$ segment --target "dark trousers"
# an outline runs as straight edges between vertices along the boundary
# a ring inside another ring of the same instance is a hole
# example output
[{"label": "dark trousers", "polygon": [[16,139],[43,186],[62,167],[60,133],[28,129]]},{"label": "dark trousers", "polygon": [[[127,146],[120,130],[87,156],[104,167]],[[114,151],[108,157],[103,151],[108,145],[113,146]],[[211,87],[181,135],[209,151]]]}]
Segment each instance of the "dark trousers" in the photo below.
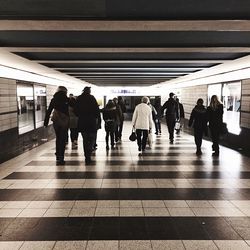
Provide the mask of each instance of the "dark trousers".
[{"label": "dark trousers", "polygon": [[123,121],[121,121],[120,125],[118,127],[118,136],[121,140],[122,136],[123,124]]},{"label": "dark trousers", "polygon": [[215,153],[219,153],[219,139],[220,133],[218,128],[216,128],[210,127],[211,138],[213,143],[212,146],[213,151],[215,151]]},{"label": "dark trousers", "polygon": [[76,128],[70,128],[70,134],[71,142],[77,141],[78,139],[78,129]]},{"label": "dark trousers", "polygon": [[115,141],[118,142],[119,140],[119,125],[116,124],[115,127]]},{"label": "dark trousers", "polygon": [[53,123],[54,131],[55,129],[56,139],[56,153],[57,160],[64,160],[65,145],[67,137],[68,129],[62,128],[63,127],[56,125],[58,124]]},{"label": "dark trousers", "polygon": [[171,142],[174,138],[174,134],[175,122],[176,124],[175,118],[170,118],[172,117],[168,118],[168,117],[166,118],[167,128],[168,126],[169,138]]},{"label": "dark trousers", "polygon": [[88,161],[91,157],[92,150],[94,146],[96,134],[95,132],[81,132],[83,139],[83,146],[85,159],[88,159]]},{"label": "dark trousers", "polygon": [[113,131],[106,131],[106,138],[105,136],[106,142],[106,146],[110,145],[109,144],[109,136],[110,138],[111,146],[114,146],[115,134]]},{"label": "dark trousers", "polygon": [[199,150],[200,150],[202,143],[203,131],[198,129],[195,129],[194,132],[195,143],[198,151]]},{"label": "dark trousers", "polygon": [[136,129],[137,141],[139,152],[142,148],[142,150],[145,150],[148,136],[148,130]]},{"label": "dark trousers", "polygon": [[159,119],[155,119],[154,121],[156,133],[159,134],[157,133],[161,133],[161,121]]}]

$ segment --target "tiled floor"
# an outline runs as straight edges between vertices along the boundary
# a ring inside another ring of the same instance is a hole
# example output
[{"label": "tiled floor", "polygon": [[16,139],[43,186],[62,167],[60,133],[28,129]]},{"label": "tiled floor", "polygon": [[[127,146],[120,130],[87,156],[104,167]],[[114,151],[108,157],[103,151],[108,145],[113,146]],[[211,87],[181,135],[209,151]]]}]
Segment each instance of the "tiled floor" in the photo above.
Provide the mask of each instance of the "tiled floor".
[{"label": "tiled floor", "polygon": [[129,141],[130,124],[126,122],[124,130],[123,140],[114,150],[106,151],[103,131],[98,131],[98,149],[93,156],[94,164],[86,167],[83,160],[82,145],[76,150],[71,150],[70,144],[66,151],[66,166],[56,166],[54,156],[54,142],[49,142],[14,159],[0,165],[0,249],[136,249],[238,249],[250,249],[250,159],[232,150],[222,147],[221,154],[218,158],[211,158],[211,142],[203,142],[203,154],[200,158],[195,155],[195,147],[191,136],[183,133],[177,137],[173,145],[169,144],[167,131],[165,126],[161,136],[155,136],[152,149],[147,149],[143,155],[138,154],[136,143]]}]

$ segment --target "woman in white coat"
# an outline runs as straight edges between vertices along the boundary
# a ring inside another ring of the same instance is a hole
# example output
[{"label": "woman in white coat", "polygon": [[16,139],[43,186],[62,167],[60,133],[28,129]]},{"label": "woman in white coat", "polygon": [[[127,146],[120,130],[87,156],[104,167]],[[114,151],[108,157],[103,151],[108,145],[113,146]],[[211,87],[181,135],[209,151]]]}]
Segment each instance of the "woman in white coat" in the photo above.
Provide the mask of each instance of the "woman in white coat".
[{"label": "woman in white coat", "polygon": [[153,121],[152,120],[152,111],[150,107],[148,105],[149,101],[149,97],[143,96],[145,97],[142,97],[141,103],[137,105],[134,111],[132,121],[133,128],[135,129],[137,137],[138,150],[141,151],[145,151],[148,135],[149,132],[152,128]]}]

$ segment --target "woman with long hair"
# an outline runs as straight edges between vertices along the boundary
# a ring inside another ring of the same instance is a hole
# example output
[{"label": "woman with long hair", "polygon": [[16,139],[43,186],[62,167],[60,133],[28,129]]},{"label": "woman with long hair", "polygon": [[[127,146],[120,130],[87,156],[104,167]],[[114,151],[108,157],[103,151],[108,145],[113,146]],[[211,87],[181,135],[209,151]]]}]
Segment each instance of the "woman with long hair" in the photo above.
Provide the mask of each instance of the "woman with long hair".
[{"label": "woman with long hair", "polygon": [[209,127],[213,144],[212,145],[212,150],[215,152],[211,155],[215,156],[219,156],[219,137],[221,132],[223,119],[223,105],[215,94],[211,98],[210,104],[208,108],[207,107],[208,117]]}]

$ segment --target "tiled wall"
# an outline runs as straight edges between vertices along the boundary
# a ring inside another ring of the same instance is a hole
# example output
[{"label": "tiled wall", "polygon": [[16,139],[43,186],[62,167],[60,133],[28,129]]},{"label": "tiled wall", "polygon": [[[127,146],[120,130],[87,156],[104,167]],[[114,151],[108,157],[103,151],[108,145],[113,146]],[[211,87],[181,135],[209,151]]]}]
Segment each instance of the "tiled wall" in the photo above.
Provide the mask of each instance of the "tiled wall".
[{"label": "tiled wall", "polygon": [[[18,131],[17,104],[16,81],[2,78],[0,78],[0,163],[12,158],[43,143],[45,138],[50,139],[54,138],[54,133],[53,128],[54,127],[50,126],[46,129],[42,127],[24,134],[19,135]],[[47,85],[47,103],[49,103],[58,86]]]},{"label": "tiled wall", "polygon": [[57,86],[49,85],[47,85],[46,88],[46,93],[47,107],[49,106],[50,102],[53,97],[53,96],[55,93],[57,89]]},{"label": "tiled wall", "polygon": [[241,127],[250,129],[250,79],[247,79],[242,81],[242,91],[241,108],[241,119],[240,124],[241,122]]},{"label": "tiled wall", "polygon": [[8,130],[17,127],[17,110],[16,91],[16,81],[3,78],[0,78],[0,132]]},{"label": "tiled wall", "polygon": [[206,107],[207,103],[207,85],[198,85],[200,86],[196,86],[183,88],[180,90],[177,89],[175,92],[178,93],[176,94],[180,93],[179,98],[180,99],[182,104],[183,104],[185,114],[185,118],[188,119],[189,119],[191,112],[194,107],[195,106],[198,99],[201,98],[204,100],[204,104]]}]

